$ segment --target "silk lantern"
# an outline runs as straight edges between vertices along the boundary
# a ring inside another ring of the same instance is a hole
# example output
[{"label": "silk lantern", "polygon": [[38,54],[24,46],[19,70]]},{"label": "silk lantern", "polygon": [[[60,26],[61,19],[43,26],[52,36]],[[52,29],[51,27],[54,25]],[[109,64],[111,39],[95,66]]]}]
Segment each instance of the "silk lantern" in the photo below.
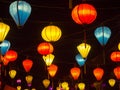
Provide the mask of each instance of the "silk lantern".
[{"label": "silk lantern", "polygon": [[90,24],[95,20],[97,16],[97,12],[95,8],[93,8],[95,7],[90,4],[84,3],[81,4],[77,5],[73,8],[71,15],[72,15],[72,19],[78,24]]},{"label": "silk lantern", "polygon": [[68,89],[66,88],[69,87],[68,84],[69,86],[68,82],[64,81],[64,83],[63,81],[61,85],[64,90]]},{"label": "silk lantern", "polygon": [[118,45],[118,50],[120,50],[120,42]]},{"label": "silk lantern", "polygon": [[83,58],[87,58],[88,55],[91,48],[92,47],[88,44],[86,43],[82,43],[78,45],[77,48],[77,49]]},{"label": "silk lantern", "polygon": [[43,82],[42,82],[45,88],[49,88],[48,87],[50,83],[50,80],[48,79],[44,79]]},{"label": "silk lantern", "polygon": [[27,75],[25,78],[25,79],[27,83],[27,84],[31,84],[33,79],[33,76],[31,75]]},{"label": "silk lantern", "polygon": [[111,87],[115,87],[114,86],[116,82],[116,80],[114,79],[109,79],[108,82]]},{"label": "silk lantern", "polygon": [[85,83],[81,83],[83,82],[79,83],[78,84],[78,88],[81,90],[85,90]]},{"label": "silk lantern", "polygon": [[118,67],[114,68],[114,71],[113,69],[114,74],[119,81],[120,79],[120,66],[116,66]]},{"label": "silk lantern", "polygon": [[80,68],[76,67],[72,67],[74,68],[71,68],[70,72],[74,80],[77,80],[80,75],[81,71],[80,72]]},{"label": "silk lantern", "polygon": [[112,52],[110,57],[113,62],[120,62],[120,51],[116,51]]},{"label": "silk lantern", "polygon": [[49,42],[54,42],[59,40],[62,34],[61,29],[58,27],[54,25],[50,25],[45,27],[44,28],[41,33],[42,38],[46,41]]},{"label": "silk lantern", "polygon": [[52,54],[50,53],[52,53],[54,49],[52,44],[47,42],[43,42],[39,44],[37,48],[38,53],[42,55]]},{"label": "silk lantern", "polygon": [[14,79],[17,73],[17,71],[13,69],[9,71],[9,76],[12,78],[10,79]]},{"label": "silk lantern", "polygon": [[7,37],[6,36],[8,33],[10,29],[10,26],[4,23],[0,22],[0,42],[5,41],[3,40]]},{"label": "silk lantern", "polygon": [[24,59],[26,60],[23,60],[22,64],[26,72],[29,72],[31,70],[33,63],[33,61],[29,59]]},{"label": "silk lantern", "polygon": [[17,0],[19,1],[15,1],[10,4],[9,8],[9,12],[11,16],[17,25],[19,28],[19,26],[23,26],[25,24],[31,13],[31,8],[30,4],[25,1],[21,0]]},{"label": "silk lantern", "polygon": [[94,69],[93,72],[93,73],[95,77],[98,81],[101,80],[104,74],[104,70],[102,68],[98,67]]}]

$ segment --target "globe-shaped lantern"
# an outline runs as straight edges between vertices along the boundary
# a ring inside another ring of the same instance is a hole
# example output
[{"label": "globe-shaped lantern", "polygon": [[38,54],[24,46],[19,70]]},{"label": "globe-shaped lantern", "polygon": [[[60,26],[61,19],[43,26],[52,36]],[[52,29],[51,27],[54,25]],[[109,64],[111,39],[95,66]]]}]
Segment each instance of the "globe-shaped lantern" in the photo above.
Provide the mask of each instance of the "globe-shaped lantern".
[{"label": "globe-shaped lantern", "polygon": [[98,81],[102,79],[104,72],[105,71],[101,68],[98,67],[94,69],[93,72],[93,73],[95,77]]},{"label": "globe-shaped lantern", "polygon": [[120,42],[118,45],[118,50],[120,50]]},{"label": "globe-shaped lantern", "polygon": [[85,90],[85,83],[81,83],[83,82],[79,83],[78,84],[78,88],[81,90]]},{"label": "globe-shaped lantern", "polygon": [[77,80],[80,75],[81,71],[80,72],[80,68],[76,67],[72,67],[74,68],[71,68],[70,72],[74,80]]},{"label": "globe-shaped lantern", "polygon": [[120,51],[114,51],[116,52],[112,52],[110,57],[113,62],[120,62]]},{"label": "globe-shaped lantern", "polygon": [[59,40],[62,34],[61,29],[59,27],[52,25],[51,25],[44,27],[44,28],[41,33],[42,38],[46,41],[49,42],[54,42]]},{"label": "globe-shaped lantern", "polygon": [[27,75],[25,78],[25,79],[27,83],[27,84],[31,84],[33,79],[33,76],[31,75]]},{"label": "globe-shaped lantern", "polygon": [[115,87],[114,86],[116,82],[116,80],[114,79],[109,79],[108,82],[111,87]]},{"label": "globe-shaped lantern", "polygon": [[10,79],[14,79],[17,73],[17,71],[13,69],[9,71],[9,76],[12,78]]},{"label": "globe-shaped lantern", "polygon": [[114,71],[113,69],[114,74],[119,81],[120,79],[120,66],[116,66],[118,67],[114,68]]},{"label": "globe-shaped lantern", "polygon": [[48,79],[44,79],[43,82],[42,82],[45,88],[49,88],[48,87],[50,83],[50,80]]},{"label": "globe-shaped lantern", "polygon": [[37,48],[38,53],[42,55],[52,54],[50,53],[52,53],[54,49],[52,44],[47,42],[43,42],[39,44]]},{"label": "globe-shaped lantern", "polygon": [[76,5],[73,9],[71,15],[72,15],[72,19],[78,24],[90,24],[95,20],[97,16],[97,12],[95,8],[93,8],[95,7],[89,4],[83,3],[82,4]]},{"label": "globe-shaped lantern", "polygon": [[109,27],[105,26],[103,26],[96,28],[96,30],[94,32],[94,34],[99,43],[103,46],[106,45],[106,44],[108,41],[111,35],[111,31]]},{"label": "globe-shaped lantern", "polygon": [[31,8],[30,4],[25,1],[21,0],[17,0],[17,1],[12,2],[9,7],[9,12],[11,16],[17,25],[19,28],[19,26],[23,26],[25,24],[31,13]]}]

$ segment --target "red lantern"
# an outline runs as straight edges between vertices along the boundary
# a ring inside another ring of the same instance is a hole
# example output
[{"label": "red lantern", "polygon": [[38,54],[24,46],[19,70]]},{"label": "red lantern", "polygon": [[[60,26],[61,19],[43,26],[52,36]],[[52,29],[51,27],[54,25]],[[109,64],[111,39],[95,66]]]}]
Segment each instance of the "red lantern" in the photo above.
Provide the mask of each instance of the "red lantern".
[{"label": "red lantern", "polygon": [[89,4],[87,4],[83,3],[85,4],[80,4],[74,7],[72,11],[72,18],[76,23],[81,24],[89,24],[93,22],[96,18],[97,16],[97,12],[95,8],[91,5]]},{"label": "red lantern", "polygon": [[118,67],[114,68],[114,74],[118,80],[119,78],[120,80],[120,66],[116,66]]},{"label": "red lantern", "polygon": [[112,52],[111,56],[111,60],[115,62],[120,62],[120,51],[115,51],[117,52]]},{"label": "red lantern", "polygon": [[51,54],[52,53],[54,49],[52,45],[53,44],[51,44],[47,42],[42,42],[44,43],[40,43],[37,48],[38,53],[44,55]]},{"label": "red lantern", "polygon": [[22,62],[24,63],[22,63],[24,68],[26,72],[29,72],[31,70],[33,63],[33,61],[29,59],[27,59]]},{"label": "red lantern", "polygon": [[4,57],[8,60],[11,61],[15,61],[17,59],[17,55],[18,56],[16,51],[12,50],[8,50],[5,55]]},{"label": "red lantern", "polygon": [[75,81],[76,80],[77,80],[80,74],[81,73],[80,68],[76,67],[73,67],[70,71],[71,74]]},{"label": "red lantern", "polygon": [[95,68],[93,71],[93,73],[97,80],[101,80],[103,76],[104,72],[104,70],[103,69],[98,67],[99,68]]}]

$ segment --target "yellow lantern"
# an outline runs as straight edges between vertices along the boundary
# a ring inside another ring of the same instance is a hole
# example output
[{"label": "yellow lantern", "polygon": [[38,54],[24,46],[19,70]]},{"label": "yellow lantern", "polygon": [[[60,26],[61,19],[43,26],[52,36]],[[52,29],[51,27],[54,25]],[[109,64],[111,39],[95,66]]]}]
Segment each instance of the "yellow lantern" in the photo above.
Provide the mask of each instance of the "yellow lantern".
[{"label": "yellow lantern", "polygon": [[81,43],[81,44],[77,46],[77,48],[79,52],[83,58],[87,58],[89,52],[91,48],[91,46],[89,44],[85,43]]},{"label": "yellow lantern", "polygon": [[10,75],[11,79],[14,79],[16,75],[17,71],[16,73],[16,70],[13,70],[13,69],[9,71],[9,77]]},{"label": "yellow lantern", "polygon": [[115,87],[114,86],[116,82],[116,80],[114,79],[109,79],[108,82],[111,87]]},{"label": "yellow lantern", "polygon": [[31,84],[33,79],[33,76],[29,75],[28,75],[25,77],[27,84]]},{"label": "yellow lantern", "polygon": [[85,90],[85,83],[82,83],[82,82],[78,84],[78,88],[81,90]]},{"label": "yellow lantern", "polygon": [[49,54],[45,56],[43,56],[43,60],[44,60],[47,66],[50,66],[52,63],[55,56],[53,54]]},{"label": "yellow lantern", "polygon": [[48,79],[44,79],[43,82],[44,87],[47,88],[49,86],[50,82],[50,80]]},{"label": "yellow lantern", "polygon": [[120,50],[120,42],[118,45],[118,50]]},{"label": "yellow lantern", "polygon": [[44,28],[41,33],[42,38],[46,41],[49,42],[53,41],[54,42],[59,40],[62,34],[62,33],[59,27],[52,25],[51,25],[44,27]]},{"label": "yellow lantern", "polygon": [[68,89],[68,84],[69,86],[68,82],[62,82],[61,87],[62,85],[62,88],[66,90],[67,87]]},{"label": "yellow lantern", "polygon": [[21,90],[21,86],[17,86],[17,90]]},{"label": "yellow lantern", "polygon": [[4,23],[0,22],[0,42],[2,42],[5,38],[10,29],[10,26]]}]

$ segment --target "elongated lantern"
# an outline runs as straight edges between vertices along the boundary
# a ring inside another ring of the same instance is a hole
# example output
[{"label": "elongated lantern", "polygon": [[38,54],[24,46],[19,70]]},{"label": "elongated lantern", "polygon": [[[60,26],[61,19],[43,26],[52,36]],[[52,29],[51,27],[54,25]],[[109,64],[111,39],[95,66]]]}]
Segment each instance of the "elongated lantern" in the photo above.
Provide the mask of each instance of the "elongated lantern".
[{"label": "elongated lantern", "polygon": [[120,51],[116,51],[112,52],[110,57],[113,62],[120,62]]},{"label": "elongated lantern", "polygon": [[31,8],[30,4],[25,1],[21,0],[17,0],[17,1],[12,2],[9,7],[9,12],[11,16],[17,25],[19,28],[19,26],[23,26],[25,24],[31,13]]},{"label": "elongated lantern", "polygon": [[43,82],[42,82],[45,88],[49,88],[48,87],[50,83],[50,80],[48,79],[44,79]]},{"label": "elongated lantern", "polygon": [[109,79],[108,82],[111,87],[115,87],[114,86],[116,82],[116,80],[114,79]]},{"label": "elongated lantern", "polygon": [[13,69],[9,71],[9,76],[12,78],[10,79],[14,79],[17,73],[17,71]]},{"label": "elongated lantern", "polygon": [[25,79],[27,83],[27,84],[31,84],[33,79],[33,76],[31,75],[27,75],[25,78]]},{"label": "elongated lantern", "polygon": [[103,26],[96,28],[96,30],[94,32],[94,34],[99,43],[103,46],[106,45],[106,44],[108,41],[111,35],[111,31],[109,27],[105,26]]},{"label": "elongated lantern", "polygon": [[116,66],[118,67],[114,68],[114,71],[113,69],[114,74],[119,81],[120,79],[120,66]]},{"label": "elongated lantern", "polygon": [[80,68],[76,67],[72,67],[74,68],[71,68],[70,72],[74,80],[77,80],[80,75],[81,71],[80,72]]}]

